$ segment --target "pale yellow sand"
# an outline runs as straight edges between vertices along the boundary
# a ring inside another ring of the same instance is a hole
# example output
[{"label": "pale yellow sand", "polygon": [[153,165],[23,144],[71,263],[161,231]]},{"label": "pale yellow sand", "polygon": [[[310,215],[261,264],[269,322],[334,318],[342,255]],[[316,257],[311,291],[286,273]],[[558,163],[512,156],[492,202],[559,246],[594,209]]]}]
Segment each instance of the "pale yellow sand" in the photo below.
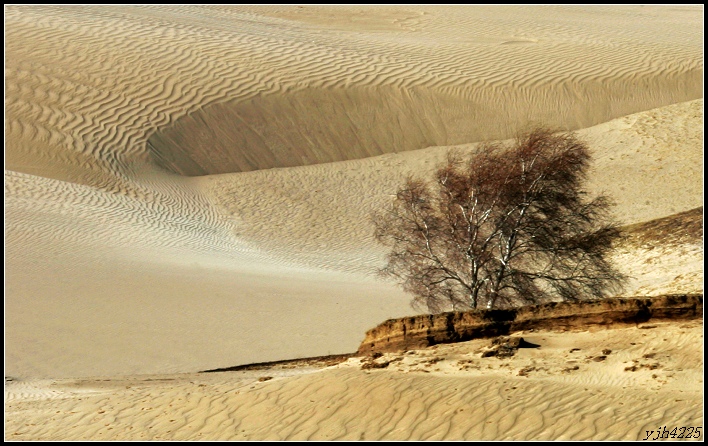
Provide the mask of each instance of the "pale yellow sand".
[{"label": "pale yellow sand", "polygon": [[[474,151],[478,140],[511,138],[519,127],[535,121],[577,131],[591,143],[596,157],[589,188],[607,192],[618,202],[617,215],[625,224],[643,221],[702,206],[703,90],[703,8],[693,6],[551,7],[387,7],[5,6],[5,277],[5,375],[30,380],[142,374],[185,373],[252,362],[355,351],[365,330],[388,318],[412,314],[408,296],[392,284],[376,280],[371,272],[382,265],[384,252],[371,238],[370,212],[386,204],[405,174],[429,172],[452,144]],[[628,250],[616,253],[621,264],[634,277],[627,294],[702,291],[702,245],[664,253]]]},{"label": "pale yellow sand", "polygon": [[479,352],[490,340],[478,340],[398,354],[387,354],[375,361],[393,361],[386,369],[362,370],[360,357],[319,371],[314,369],[277,370],[8,382],[5,387],[6,439],[21,440],[375,440],[644,440],[650,431],[703,425],[703,400],[702,320],[675,323],[653,322],[627,328],[573,332],[520,332],[524,339],[542,346],[538,349],[520,349],[513,358],[481,358]]}]

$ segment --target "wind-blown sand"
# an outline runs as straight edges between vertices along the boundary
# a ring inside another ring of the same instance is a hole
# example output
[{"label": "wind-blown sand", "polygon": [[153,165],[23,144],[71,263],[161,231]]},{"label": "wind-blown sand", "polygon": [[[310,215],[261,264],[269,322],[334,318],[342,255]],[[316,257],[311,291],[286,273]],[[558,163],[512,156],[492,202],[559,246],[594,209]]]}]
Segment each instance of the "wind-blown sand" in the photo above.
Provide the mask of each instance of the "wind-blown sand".
[{"label": "wind-blown sand", "polygon": [[[534,403],[521,398],[501,412],[475,407],[489,429],[461,422],[443,433],[426,428],[452,415],[424,398],[386,389],[418,388],[433,395],[470,378],[498,383],[498,375],[410,378],[387,370],[366,375],[351,367],[257,384],[246,401],[224,400],[175,375],[174,393],[152,384],[141,391],[107,394],[121,411],[105,421],[113,431],[100,431],[91,411],[101,401],[56,388],[56,383],[88,377],[143,381],[144,374],[182,374],[246,363],[356,351],[365,331],[385,319],[413,314],[408,294],[372,275],[386,254],[372,239],[371,211],[385,205],[405,175],[429,173],[450,147],[473,151],[481,140],[512,138],[519,129],[535,122],[575,131],[591,145],[596,159],[588,182],[591,192],[607,192],[617,203],[617,219],[630,225],[702,207],[703,119],[703,8],[698,6],[529,7],[335,6],[5,6],[5,374],[16,380],[6,386],[6,440],[32,419],[46,431],[27,431],[18,438],[155,438],[154,425],[134,414],[152,390],[167,395],[200,395],[194,405],[261,407],[281,394],[288,403],[259,426],[249,424],[247,438],[304,438],[325,424],[335,438],[498,438],[635,438],[648,423],[699,422],[694,408],[702,398],[690,371],[673,381],[695,391],[688,409],[665,410],[669,393],[645,394],[635,385],[624,392],[652,416],[625,429],[634,413],[608,400],[572,392],[595,418],[532,418],[542,424],[533,431],[526,420]],[[655,295],[670,292],[703,292],[702,239],[669,246],[630,245],[617,251],[618,264],[633,277],[626,295]],[[205,429],[170,429],[177,438],[242,438],[227,432],[228,411],[212,419],[199,409]],[[390,432],[375,423],[390,400],[371,405],[367,395],[390,395],[407,413]],[[322,413],[298,432],[296,419],[308,413],[307,387],[341,410]],[[68,421],[57,416],[50,423],[43,414],[56,404],[75,414],[77,429],[62,431]],[[702,370],[700,355],[690,356],[693,341],[671,347],[688,356],[686,370]],[[627,417],[618,429],[607,428],[601,417],[615,412]],[[225,373],[207,381],[225,389],[241,386]],[[574,407],[546,400],[560,415]],[[532,391],[550,392],[551,376]],[[500,427],[502,419],[520,424],[517,431]],[[449,393],[455,404],[475,395]],[[312,383],[331,376],[330,388]]]},{"label": "wind-blown sand", "polygon": [[490,340],[478,340],[382,356],[377,362],[393,361],[383,370],[363,370],[360,357],[323,369],[308,368],[191,374],[6,382],[6,440],[121,440],[460,440],[643,440],[662,428],[703,426],[702,320],[678,323],[654,322],[628,328],[594,331],[521,333],[524,339],[542,346],[537,349],[520,349],[513,358],[480,357],[479,351],[488,345]]}]

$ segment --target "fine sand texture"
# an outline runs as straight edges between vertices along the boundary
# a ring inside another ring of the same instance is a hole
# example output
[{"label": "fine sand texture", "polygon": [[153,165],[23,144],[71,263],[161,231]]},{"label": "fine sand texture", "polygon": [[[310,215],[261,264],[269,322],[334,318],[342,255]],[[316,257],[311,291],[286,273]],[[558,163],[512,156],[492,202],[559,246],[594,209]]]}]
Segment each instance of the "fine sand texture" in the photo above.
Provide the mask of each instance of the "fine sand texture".
[{"label": "fine sand texture", "polygon": [[[476,412],[496,427],[469,423],[439,434],[415,424],[439,424],[451,414],[414,393],[381,393],[390,371],[362,374],[355,366],[256,384],[252,392],[219,398],[216,393],[192,400],[197,419],[183,413],[180,430],[170,429],[171,420],[135,419],[144,399],[167,412],[168,399],[199,395],[199,383],[221,389],[241,387],[230,375],[174,379],[174,394],[165,381],[112,386],[113,379],[142,382],[145,375],[188,374],[242,364],[354,352],[368,329],[387,319],[416,314],[405,292],[374,274],[384,263],[385,250],[372,239],[371,212],[387,205],[406,175],[428,175],[449,150],[476,151],[485,140],[507,140],[534,123],[577,132],[595,155],[587,186],[592,194],[607,193],[616,203],[616,218],[636,234],[615,251],[616,262],[631,278],[625,296],[703,292],[703,6],[122,6],[8,5],[5,10],[5,376],[13,379],[6,387],[6,438],[98,439],[155,438],[156,430],[180,438],[241,439],[227,432],[229,411],[212,418],[209,411],[241,404],[274,414],[270,427],[249,424],[244,438],[305,438],[314,431],[293,429],[315,401],[331,400],[343,418],[331,423],[313,418],[310,428],[340,438],[464,438],[603,438],[604,417],[637,415],[596,394],[588,403],[592,418],[551,420],[568,408],[549,399],[540,406],[556,412],[526,410],[528,400],[515,398],[517,411],[505,418],[520,430],[500,429],[501,413],[474,404]],[[695,412],[669,405],[668,393],[628,392],[629,398],[651,415],[645,423],[696,421]],[[407,419],[389,431],[371,424],[382,416],[364,402],[379,394]],[[422,375],[399,383],[432,397],[470,377],[453,376],[430,381]],[[73,406],[84,390],[56,390],[54,383],[107,378],[109,392],[86,391],[87,406]],[[57,405],[55,433],[22,431],[32,423],[51,430],[43,404]],[[110,419],[90,411],[102,398],[118,398]],[[645,420],[626,430],[612,427],[608,438],[637,438]],[[676,223],[691,228],[691,237],[667,237]],[[527,389],[551,395],[551,380]],[[525,416],[541,419],[540,430],[529,430]],[[271,410],[280,391],[291,404]],[[474,393],[449,394],[453,402],[476,397]],[[501,392],[501,387],[482,385],[483,392]],[[498,383],[498,375],[473,378]]]},{"label": "fine sand texture", "polygon": [[[513,357],[481,357],[491,343],[488,338],[399,353],[387,353],[375,359],[354,357],[337,365],[319,368],[302,364],[292,368],[282,366],[229,372],[5,382],[6,440],[642,440],[657,437],[663,426],[676,437],[691,427],[703,426],[703,320],[675,322],[651,322],[621,329],[593,329],[570,332],[540,331],[515,333],[539,348],[520,348]],[[691,429],[691,441],[703,440],[703,434]]]}]

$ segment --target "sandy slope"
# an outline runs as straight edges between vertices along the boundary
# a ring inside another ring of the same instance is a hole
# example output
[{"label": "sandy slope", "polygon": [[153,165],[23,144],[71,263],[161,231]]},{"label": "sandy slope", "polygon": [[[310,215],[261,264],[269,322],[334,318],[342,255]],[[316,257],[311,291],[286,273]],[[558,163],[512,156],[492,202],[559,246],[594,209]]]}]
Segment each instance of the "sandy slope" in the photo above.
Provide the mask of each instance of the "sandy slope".
[{"label": "sandy slope", "polygon": [[399,7],[395,8],[349,7],[322,10],[308,7],[6,6],[7,167],[12,170],[111,187],[103,182],[152,153],[181,167],[195,160],[209,174],[357,158],[384,153],[510,136],[530,120],[576,129],[643,110],[702,97],[702,9],[694,7]]},{"label": "sandy slope", "polygon": [[677,323],[651,322],[635,327],[595,331],[519,333],[524,339],[540,345],[539,349],[520,349],[513,358],[480,358],[480,351],[490,340],[478,340],[383,356],[375,361],[392,361],[386,369],[361,370],[361,357],[321,370],[306,368],[212,373],[6,382],[5,398],[6,424],[5,438],[17,440],[349,440],[558,440],[642,440],[662,426],[673,427],[703,426],[702,320]]},{"label": "sandy slope", "polygon": [[[5,278],[5,375],[28,380],[157,373],[186,373],[242,363],[355,351],[365,330],[385,319],[410,314],[409,297],[393,285],[377,281],[370,273],[382,264],[383,251],[371,241],[370,211],[384,205],[406,174],[429,172],[451,144],[472,150],[481,139],[510,137],[530,120],[576,130],[592,144],[597,161],[590,179],[592,191],[607,191],[618,202],[617,215],[624,223],[635,223],[702,206],[703,89],[703,11],[701,7],[385,7],[5,6]],[[664,263],[660,274],[645,261],[656,253],[628,250],[619,261],[637,277],[632,289],[644,293],[702,290],[702,245],[692,244],[685,255],[678,249],[654,260]]]}]

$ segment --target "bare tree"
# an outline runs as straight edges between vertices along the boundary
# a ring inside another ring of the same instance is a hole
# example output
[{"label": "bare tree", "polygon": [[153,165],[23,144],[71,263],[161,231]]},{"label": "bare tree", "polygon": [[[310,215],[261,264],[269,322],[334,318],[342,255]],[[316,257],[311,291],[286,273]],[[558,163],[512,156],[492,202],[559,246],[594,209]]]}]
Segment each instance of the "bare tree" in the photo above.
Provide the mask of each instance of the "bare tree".
[{"label": "bare tree", "polygon": [[476,153],[465,158],[457,152],[449,152],[447,162],[440,166],[431,181],[410,177],[396,195],[390,208],[373,216],[376,240],[391,248],[383,274],[396,277],[406,291],[414,294],[414,306],[427,308],[430,312],[484,307],[498,308],[553,301],[598,298],[621,290],[625,278],[612,266],[607,257],[620,233],[609,212],[612,203],[603,195],[590,200],[582,187],[590,161],[589,148],[571,133],[555,134],[548,129],[540,128],[520,136],[510,148],[497,143],[483,145]]}]

